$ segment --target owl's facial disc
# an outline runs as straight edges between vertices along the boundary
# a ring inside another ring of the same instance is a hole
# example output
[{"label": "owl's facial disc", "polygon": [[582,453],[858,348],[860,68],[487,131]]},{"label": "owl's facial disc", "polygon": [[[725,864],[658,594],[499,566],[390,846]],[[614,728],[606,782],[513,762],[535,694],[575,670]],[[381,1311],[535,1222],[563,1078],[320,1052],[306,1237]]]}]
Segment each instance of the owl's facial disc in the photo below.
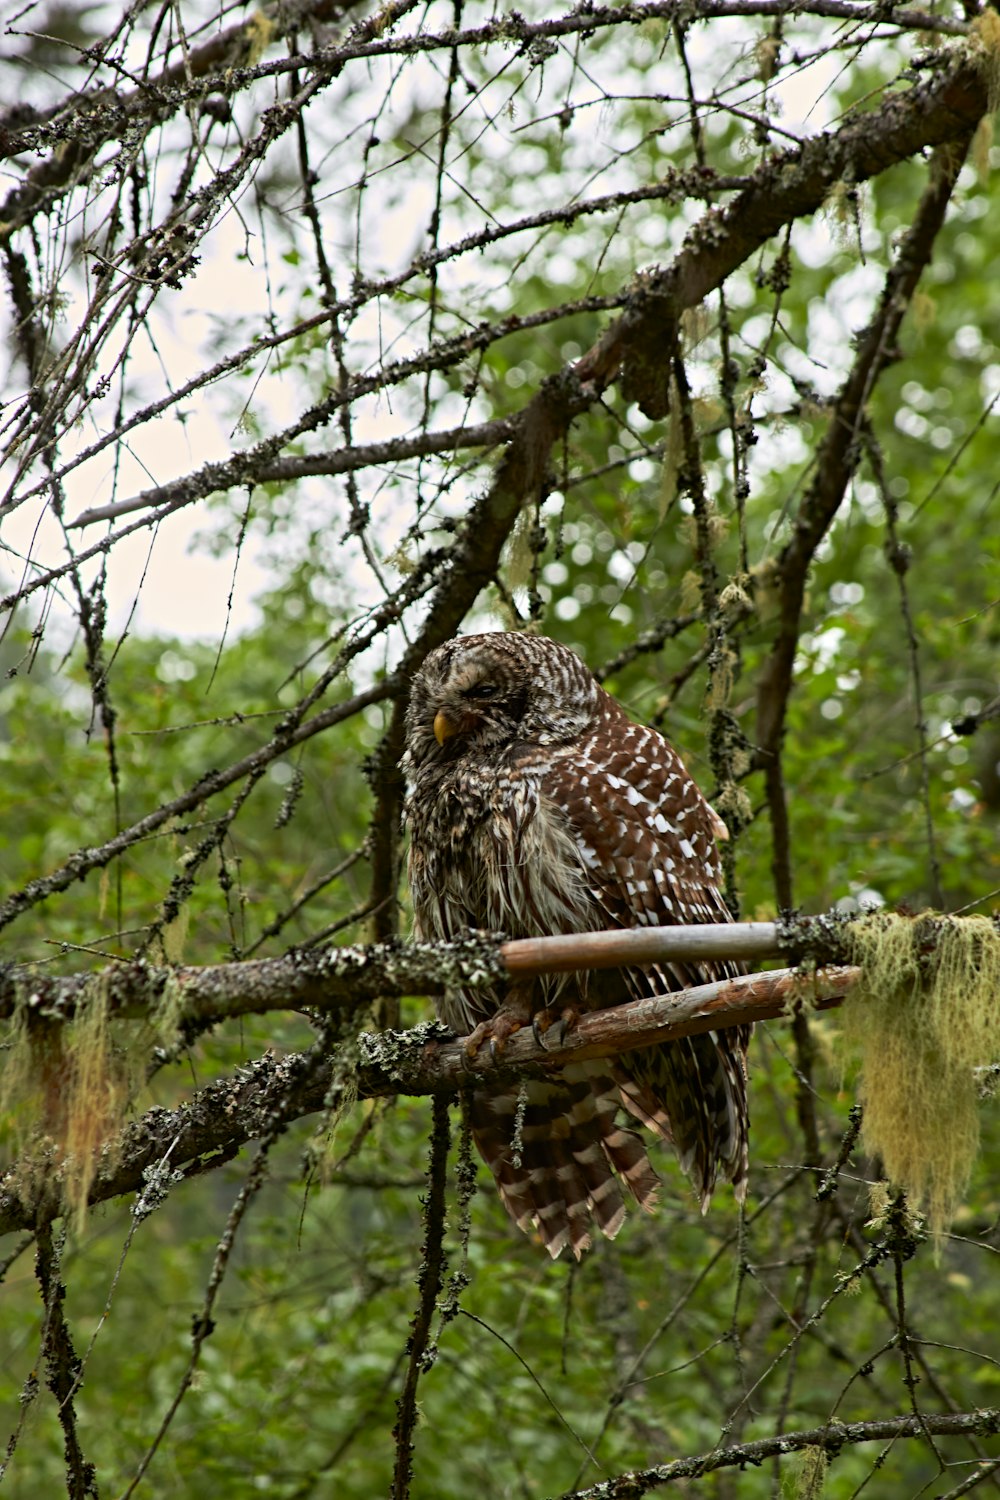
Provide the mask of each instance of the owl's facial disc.
[{"label": "owl's facial disc", "polygon": [[436,742],[443,748],[452,740],[464,740],[471,736],[489,741],[509,734],[523,713],[526,694],[525,684],[510,681],[503,664],[491,659],[474,659],[465,663],[443,683],[432,705],[434,712],[432,727]]}]

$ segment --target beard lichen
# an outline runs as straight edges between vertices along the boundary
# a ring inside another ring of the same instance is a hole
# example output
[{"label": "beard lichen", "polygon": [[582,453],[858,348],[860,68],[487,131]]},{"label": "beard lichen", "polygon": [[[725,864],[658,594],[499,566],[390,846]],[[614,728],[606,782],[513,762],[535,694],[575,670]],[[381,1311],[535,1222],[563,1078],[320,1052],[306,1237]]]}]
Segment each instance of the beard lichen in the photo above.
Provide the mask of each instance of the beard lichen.
[{"label": "beard lichen", "polygon": [[864,1108],[862,1139],[867,1150],[881,1157],[888,1178],[905,1189],[915,1206],[925,1207],[935,1236],[945,1231],[965,1193],[979,1145],[978,1070],[1000,1060],[1000,929],[987,917],[953,918],[928,914],[915,919],[881,912],[852,922],[845,931],[854,962],[862,967],[862,980],[849,994],[843,1008],[845,1037],[861,1063],[860,1098]]},{"label": "beard lichen", "polygon": [[146,1020],[113,1018],[108,974],[97,974],[87,981],[70,1018],[40,1006],[29,981],[24,982],[4,1039],[4,1057],[0,1080],[0,1123],[4,1137],[12,1139],[18,1158],[13,1170],[18,1189],[38,1203],[50,1199],[55,1211],[68,1210],[79,1230],[83,1228],[91,1185],[99,1168],[114,1166],[116,1138],[125,1117],[143,1088],[153,1048],[173,1034],[180,1019],[182,1003],[180,986],[168,975]]}]

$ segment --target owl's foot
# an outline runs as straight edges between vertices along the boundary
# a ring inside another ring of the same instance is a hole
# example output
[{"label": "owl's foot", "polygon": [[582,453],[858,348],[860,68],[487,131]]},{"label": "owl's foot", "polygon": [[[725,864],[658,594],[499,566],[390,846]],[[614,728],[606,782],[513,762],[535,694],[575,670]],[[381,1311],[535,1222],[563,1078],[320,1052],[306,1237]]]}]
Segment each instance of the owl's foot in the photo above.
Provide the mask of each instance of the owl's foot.
[{"label": "owl's foot", "polygon": [[504,1005],[489,1019],[480,1023],[466,1039],[465,1050],[469,1057],[475,1056],[484,1044],[488,1043],[491,1056],[495,1061],[501,1055],[508,1039],[530,1021],[530,1012],[511,1005]]},{"label": "owl's foot", "polygon": [[[562,1047],[570,1029],[580,1016],[578,1010],[571,1006],[561,1008],[547,1007],[535,1013],[531,1022],[534,1039],[539,1046],[549,1050]],[[547,1039],[551,1031],[553,1038],[551,1044]]]}]

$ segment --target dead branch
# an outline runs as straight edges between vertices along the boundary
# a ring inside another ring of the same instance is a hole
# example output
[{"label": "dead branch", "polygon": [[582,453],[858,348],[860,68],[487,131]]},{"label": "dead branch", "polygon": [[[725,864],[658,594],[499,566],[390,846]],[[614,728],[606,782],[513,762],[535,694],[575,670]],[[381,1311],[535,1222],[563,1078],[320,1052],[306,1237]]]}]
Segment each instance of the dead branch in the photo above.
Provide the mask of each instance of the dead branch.
[{"label": "dead branch", "polygon": [[810,1429],[780,1434],[748,1443],[715,1449],[710,1453],[618,1476],[586,1489],[566,1492],[559,1500],[634,1500],[652,1490],[683,1479],[696,1478],[723,1468],[759,1466],[769,1459],[810,1448],[820,1448],[833,1459],[844,1446],[873,1441],[892,1441],[904,1437],[990,1435],[1000,1431],[1000,1409],[980,1409],[970,1412],[926,1413],[850,1423],[833,1422]]},{"label": "dead branch", "polygon": [[[627,308],[573,367],[569,366],[508,422],[512,450],[527,451],[542,414],[555,421],[548,447],[566,432],[572,419],[593,405],[622,372],[622,390],[627,399],[636,399],[650,417],[663,416],[665,399],[663,349],[672,345],[680,313],[697,305],[785,225],[819,210],[838,181],[864,182],[923,149],[960,139],[964,146],[986,109],[986,87],[977,64],[962,53],[944,70],[906,94],[891,94],[878,110],[767,159],[722,212],[712,207],[691,231],[677,258],[665,269],[640,275],[612,301]],[[374,372],[357,375],[289,427],[228,460],[205,464],[197,471],[75,519],[80,526],[100,516],[166,506],[172,511],[219,491],[261,481],[272,474],[280,448],[321,425],[342,405],[433,368],[446,368],[495,341],[514,326],[510,319],[502,327],[486,325]],[[333,306],[321,321],[359,305],[356,299]],[[569,305],[543,312],[546,322],[570,313]],[[494,423],[486,423],[480,437],[489,444],[496,440]],[[435,452],[433,443],[422,437],[416,444],[416,451]],[[574,385],[573,401],[554,399],[560,386],[565,396]],[[347,455],[339,461],[346,471],[353,466]],[[515,326],[528,327],[532,319],[521,319]]]}]

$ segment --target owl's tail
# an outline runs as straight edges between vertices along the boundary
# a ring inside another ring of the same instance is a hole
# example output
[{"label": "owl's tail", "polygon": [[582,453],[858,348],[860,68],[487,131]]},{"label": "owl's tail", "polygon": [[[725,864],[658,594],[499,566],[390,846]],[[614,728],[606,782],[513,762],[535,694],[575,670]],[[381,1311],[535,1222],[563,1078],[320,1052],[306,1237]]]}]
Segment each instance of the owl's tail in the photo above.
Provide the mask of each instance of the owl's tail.
[{"label": "owl's tail", "polygon": [[749,1128],[746,1057],[749,1028],[739,1027],[691,1036],[624,1055],[617,1069],[622,1101],[633,1115],[673,1145],[684,1171],[688,1174],[700,1196],[702,1212],[707,1212],[719,1171],[732,1183],[738,1202],[744,1202],[747,1188]]},{"label": "owl's tail", "polygon": [[521,1229],[530,1234],[533,1225],[553,1259],[568,1245],[577,1259],[590,1245],[593,1225],[609,1238],[615,1237],[626,1216],[621,1182],[644,1209],[652,1208],[659,1182],[639,1135],[615,1123],[622,1092],[601,1063],[569,1065],[556,1080],[528,1080],[520,1088],[476,1089],[470,1106],[473,1136],[480,1153],[493,1174],[506,1210]]}]

